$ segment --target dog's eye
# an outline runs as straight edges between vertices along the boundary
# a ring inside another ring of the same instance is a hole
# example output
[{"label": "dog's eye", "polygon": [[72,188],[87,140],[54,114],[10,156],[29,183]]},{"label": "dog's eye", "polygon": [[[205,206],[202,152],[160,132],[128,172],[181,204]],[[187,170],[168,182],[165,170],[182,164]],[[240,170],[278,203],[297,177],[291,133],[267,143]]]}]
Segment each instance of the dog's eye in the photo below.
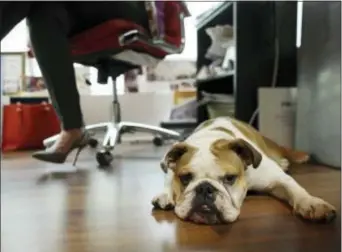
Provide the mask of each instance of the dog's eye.
[{"label": "dog's eye", "polygon": [[232,185],[234,184],[237,178],[237,175],[225,175],[223,178],[223,182],[227,184]]},{"label": "dog's eye", "polygon": [[182,184],[185,186],[189,184],[193,178],[193,175],[190,173],[186,173],[188,174],[183,174],[179,176],[179,178]]}]

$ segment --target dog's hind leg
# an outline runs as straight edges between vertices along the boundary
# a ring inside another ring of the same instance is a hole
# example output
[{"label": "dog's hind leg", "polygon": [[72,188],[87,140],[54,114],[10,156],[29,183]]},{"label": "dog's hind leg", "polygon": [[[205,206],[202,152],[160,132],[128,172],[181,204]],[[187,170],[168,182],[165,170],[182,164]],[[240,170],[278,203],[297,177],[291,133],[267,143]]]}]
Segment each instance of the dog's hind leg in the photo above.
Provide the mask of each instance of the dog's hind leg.
[{"label": "dog's hind leg", "polygon": [[278,163],[282,170],[287,171],[287,170],[291,163],[303,163],[309,160],[309,154],[303,152],[297,151],[281,146],[270,139],[262,135],[254,128],[250,125],[241,121],[230,119],[234,126],[240,130],[240,132],[257,145],[267,156],[273,160]]},{"label": "dog's hind leg", "polygon": [[295,150],[285,147],[279,145],[270,139],[264,136],[263,137],[264,141],[268,149],[272,152],[279,157],[281,157],[288,160],[290,165],[290,163],[300,164],[308,161],[310,157],[309,154],[304,152]]}]

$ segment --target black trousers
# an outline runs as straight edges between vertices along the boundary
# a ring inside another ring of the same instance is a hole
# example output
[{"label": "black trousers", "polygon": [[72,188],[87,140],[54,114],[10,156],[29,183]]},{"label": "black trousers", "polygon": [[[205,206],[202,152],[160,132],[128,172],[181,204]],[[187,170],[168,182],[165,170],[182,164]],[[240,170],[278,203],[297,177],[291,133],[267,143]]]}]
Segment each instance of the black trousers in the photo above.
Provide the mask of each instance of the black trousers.
[{"label": "black trousers", "polygon": [[110,1],[97,1],[94,2],[0,2],[0,41],[10,32],[12,28],[26,17],[28,23],[30,39],[35,53],[36,58],[47,86],[50,97],[62,124],[63,129],[67,130],[81,128],[84,126],[83,118],[80,105],[80,99],[76,84],[72,58],[68,44],[68,38],[78,33],[111,19],[120,18],[131,20],[148,28],[147,14],[144,10],[144,2]]}]

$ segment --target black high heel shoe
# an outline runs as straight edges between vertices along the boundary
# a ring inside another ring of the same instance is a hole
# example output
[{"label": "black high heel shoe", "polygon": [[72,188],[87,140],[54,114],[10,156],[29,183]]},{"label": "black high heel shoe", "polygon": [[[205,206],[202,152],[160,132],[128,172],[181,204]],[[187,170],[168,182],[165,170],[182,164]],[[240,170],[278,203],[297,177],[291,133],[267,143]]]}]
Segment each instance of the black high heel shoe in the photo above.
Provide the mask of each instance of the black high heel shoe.
[{"label": "black high heel shoe", "polygon": [[91,139],[90,133],[84,132],[81,138],[74,140],[69,150],[65,152],[60,152],[56,150],[59,144],[57,139],[54,145],[53,145],[49,148],[43,151],[40,151],[33,153],[32,157],[41,161],[49,162],[52,163],[61,164],[65,162],[69,154],[75,149],[77,149],[77,150],[73,163],[74,167],[76,163],[80,153],[89,143]]}]

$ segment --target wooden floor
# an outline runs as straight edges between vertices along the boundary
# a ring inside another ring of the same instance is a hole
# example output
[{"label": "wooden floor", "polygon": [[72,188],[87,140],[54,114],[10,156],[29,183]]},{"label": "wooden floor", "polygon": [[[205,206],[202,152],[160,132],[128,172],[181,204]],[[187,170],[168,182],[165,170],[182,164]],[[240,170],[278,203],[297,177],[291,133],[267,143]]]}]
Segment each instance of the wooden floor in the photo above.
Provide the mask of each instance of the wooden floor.
[{"label": "wooden floor", "polygon": [[158,164],[163,151],[144,146],[137,146],[127,151],[121,151],[111,172],[97,170],[94,154],[86,150],[78,164],[80,171],[76,174],[64,176],[53,176],[45,180],[39,179],[46,169],[72,169],[70,163],[63,165],[48,165],[34,160],[27,154],[19,154],[5,155],[1,166],[1,252],[110,252],[137,251],[165,252],[174,251],[269,251],[284,252],[301,251],[333,252],[341,251],[340,184],[340,172],[325,167],[311,166],[294,167],[292,170],[295,178],[314,195],[322,197],[338,208],[338,218],[332,224],[315,224],[307,223],[293,216],[290,209],[276,200],[265,196],[249,196],[246,200],[239,219],[236,223],[224,226],[200,226],[183,222],[177,219],[172,212],[153,211],[150,202],[153,196],[160,191],[163,185],[163,175]]}]

